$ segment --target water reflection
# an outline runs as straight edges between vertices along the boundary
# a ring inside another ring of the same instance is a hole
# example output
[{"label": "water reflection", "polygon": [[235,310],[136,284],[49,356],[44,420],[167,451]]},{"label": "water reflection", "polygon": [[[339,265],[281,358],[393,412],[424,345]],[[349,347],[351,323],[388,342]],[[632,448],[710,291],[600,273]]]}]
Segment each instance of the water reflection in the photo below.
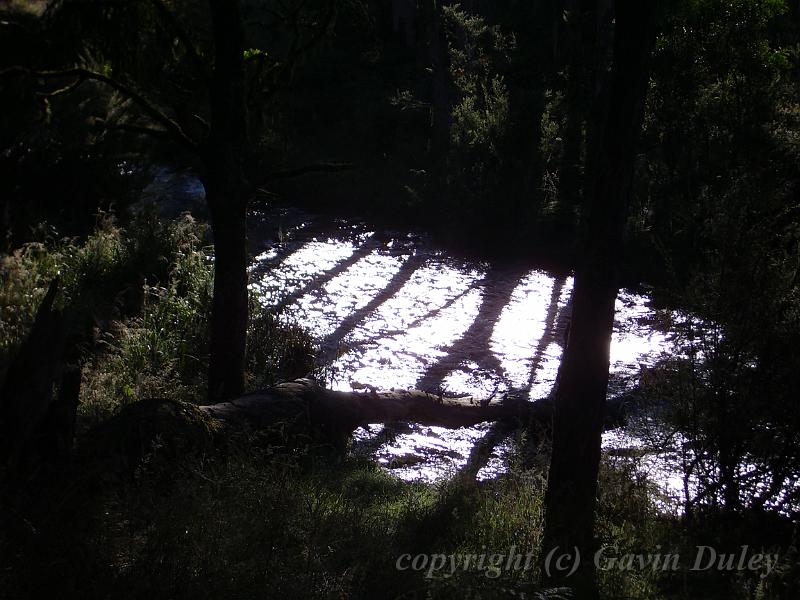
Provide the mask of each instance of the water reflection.
[{"label": "water reflection", "polygon": [[[569,314],[573,279],[531,269],[447,258],[424,238],[363,231],[347,223],[328,225],[326,234],[304,222],[302,227],[291,228],[292,251],[286,251],[287,242],[265,244],[251,266],[252,285],[264,304],[303,324],[317,336],[321,346],[320,359],[328,385],[339,390],[413,388],[445,394],[470,394],[485,398],[510,392],[525,394],[534,400],[548,395],[555,381]],[[356,448],[370,453],[401,478],[436,479],[464,466],[476,442],[489,433],[502,438],[504,432],[487,424],[454,430],[417,425],[376,425],[356,431]],[[642,364],[650,364],[667,346],[667,335],[652,328],[653,316],[645,297],[624,290],[619,296],[611,352],[611,394],[623,391]],[[478,476],[491,476],[503,468],[502,454],[508,449],[500,444]]]},{"label": "water reflection", "polygon": [[[327,376],[334,388],[347,390],[369,385],[378,389],[424,387],[455,394],[473,394],[484,398],[509,391],[535,399],[547,396],[552,389],[563,350],[564,332],[569,320],[572,279],[538,271],[449,258],[417,234],[367,231],[361,224],[309,215],[293,209],[266,209],[251,217],[249,235],[255,253],[250,271],[251,281],[263,303],[302,323],[316,334],[322,346],[321,359],[327,362]],[[375,457],[399,477],[434,480],[463,468],[480,449],[479,440],[502,439],[508,433],[498,424],[484,424],[455,431],[412,424],[375,425],[356,432],[356,449]],[[636,380],[641,365],[650,365],[663,350],[688,357],[688,348],[674,347],[642,295],[623,290],[618,297],[611,351],[610,395],[623,393]],[[603,435],[604,446],[623,456],[632,451],[644,456],[638,463],[662,489],[665,497],[679,498],[697,493],[696,479],[682,476],[694,458],[679,435],[666,446],[640,432],[632,437],[627,431],[615,430]],[[151,183],[142,191],[142,204],[155,201],[164,215],[176,216],[187,209],[204,216],[204,188],[192,172],[153,167]],[[503,471],[507,446],[498,445],[477,476],[487,477]],[[670,316],[673,331],[703,326],[692,316],[674,311]],[[773,475],[759,478],[757,466],[744,464],[742,469],[755,472],[753,486],[764,487]],[[797,493],[798,483],[788,482],[778,501]],[[703,350],[691,345],[693,360],[703,360]],[[646,452],[648,448],[658,448],[658,454]]]}]

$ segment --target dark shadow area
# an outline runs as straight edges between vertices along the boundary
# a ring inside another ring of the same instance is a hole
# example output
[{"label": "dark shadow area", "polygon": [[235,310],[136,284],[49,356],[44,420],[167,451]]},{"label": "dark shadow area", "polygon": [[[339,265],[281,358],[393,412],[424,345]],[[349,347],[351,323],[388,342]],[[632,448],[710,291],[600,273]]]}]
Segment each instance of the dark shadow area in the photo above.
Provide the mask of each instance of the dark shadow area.
[{"label": "dark shadow area", "polygon": [[446,310],[477,287],[479,286],[480,282],[475,282],[467,287],[465,290],[457,294],[445,302],[442,306],[432,309],[422,316],[414,320],[404,329],[399,329],[383,331],[377,335],[358,342],[352,347],[364,347],[383,339],[400,335],[419,326],[428,320],[436,317],[442,312]]},{"label": "dark shadow area", "polygon": [[558,311],[558,302],[566,284],[566,276],[554,277],[551,295],[546,314],[544,330],[538,342],[531,361],[530,372],[527,384],[521,391],[530,400],[529,395],[546,350],[549,345],[554,342],[564,347],[566,334],[571,313],[571,296],[563,308]]},{"label": "dark shadow area", "polygon": [[301,248],[306,242],[301,243],[287,243],[281,244],[277,247],[275,256],[258,262],[249,272],[249,278],[251,283],[259,279],[271,271],[279,268],[283,263],[287,259]]},{"label": "dark shadow area", "polygon": [[[253,266],[250,272],[250,279],[254,280],[273,270],[277,269],[292,255],[314,239],[316,234],[325,235],[332,235],[330,223],[320,223],[313,219],[308,223],[309,216],[304,213],[297,213],[291,212],[287,215],[279,211],[253,213],[248,220],[248,239],[251,246],[251,252],[253,257],[270,249],[275,250],[275,255],[268,259],[261,260]],[[293,238],[299,234],[298,240]],[[265,236],[265,230],[270,232]]]}]

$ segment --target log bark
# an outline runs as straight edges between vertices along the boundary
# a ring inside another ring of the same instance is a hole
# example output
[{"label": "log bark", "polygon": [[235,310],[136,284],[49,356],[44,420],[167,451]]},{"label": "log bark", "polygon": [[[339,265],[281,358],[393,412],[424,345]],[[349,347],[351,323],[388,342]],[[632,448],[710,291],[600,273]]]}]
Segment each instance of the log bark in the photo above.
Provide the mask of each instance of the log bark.
[{"label": "log bark", "polygon": [[551,418],[552,404],[549,399],[532,402],[509,396],[500,401],[490,402],[472,396],[444,397],[416,390],[376,392],[344,392],[325,389],[306,378],[280,384],[266,390],[242,396],[234,400],[201,407],[206,414],[229,425],[244,424],[254,429],[261,429],[282,420],[303,418],[311,428],[320,428],[332,434],[350,434],[359,426],[377,423],[407,421],[448,428],[457,428],[489,421],[510,420],[546,422]]}]

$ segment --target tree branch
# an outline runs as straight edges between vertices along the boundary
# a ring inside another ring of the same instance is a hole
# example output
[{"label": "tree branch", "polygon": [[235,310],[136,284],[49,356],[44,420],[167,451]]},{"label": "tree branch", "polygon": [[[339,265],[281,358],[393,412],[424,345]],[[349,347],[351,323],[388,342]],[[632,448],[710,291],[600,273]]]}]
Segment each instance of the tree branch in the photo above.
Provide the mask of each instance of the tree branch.
[{"label": "tree branch", "polygon": [[37,96],[48,99],[64,94],[68,93],[72,91],[78,87],[82,83],[84,79],[78,78],[72,82],[63,87],[57,89],[49,92],[37,92]]},{"label": "tree branch", "polygon": [[[161,125],[173,140],[195,153],[199,152],[199,144],[186,134],[178,123],[169,117],[141,94],[131,87],[100,73],[94,72],[81,67],[59,70],[34,70],[19,66],[14,66],[0,72],[0,77],[27,75],[41,79],[56,79],[68,77],[76,77],[79,81],[92,80],[103,83],[126,97],[139,106],[146,115],[154,121]],[[73,83],[70,89],[77,87],[77,83]]]},{"label": "tree branch", "polygon": [[[325,14],[321,23],[315,29],[311,36],[305,43],[301,43],[302,34],[299,19],[300,14],[305,4],[305,0],[295,8],[290,17],[288,8],[281,4],[282,9],[288,14],[280,15],[271,11],[278,18],[291,27],[293,34],[290,47],[284,60],[276,62],[269,68],[266,74],[271,75],[275,74],[279,75],[291,72],[294,66],[301,56],[308,52],[324,38],[334,18],[335,12],[335,0],[328,0]],[[268,98],[277,92],[280,87],[281,77],[277,76],[275,80],[262,91]],[[251,59],[256,60],[255,56]]]}]

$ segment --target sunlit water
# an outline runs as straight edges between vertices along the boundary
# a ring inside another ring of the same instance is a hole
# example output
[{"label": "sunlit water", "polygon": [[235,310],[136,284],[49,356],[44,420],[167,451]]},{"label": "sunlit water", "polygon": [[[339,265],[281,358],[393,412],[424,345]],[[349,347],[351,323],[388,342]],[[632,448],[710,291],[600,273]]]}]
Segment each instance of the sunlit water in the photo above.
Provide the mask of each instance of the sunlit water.
[{"label": "sunlit water", "polygon": [[[268,209],[250,220],[249,238],[254,255],[250,269],[251,286],[264,305],[305,326],[315,335],[321,347],[319,359],[327,385],[342,390],[417,388],[440,393],[488,398],[512,392],[533,401],[546,397],[553,388],[563,348],[565,330],[569,321],[572,279],[519,265],[502,265],[472,260],[457,260],[422,236],[403,232],[372,231],[357,223],[304,214],[296,210]],[[474,445],[490,430],[490,423],[454,430],[410,424],[375,424],[355,432],[354,449],[372,457],[393,474],[407,480],[437,481],[463,467]],[[695,323],[693,316],[673,312],[665,317],[650,306],[647,297],[625,289],[618,295],[611,351],[609,398],[623,394],[637,383],[641,367],[650,366],[665,353],[685,353],[682,346],[676,345],[666,323]],[[698,492],[695,476],[684,478],[685,464],[693,461],[679,435],[666,444],[628,428],[605,432],[602,445],[612,454],[638,453],[635,463],[659,489],[664,510],[680,510],[680,502]],[[161,167],[149,168],[151,183],[142,191],[143,202],[155,202],[166,216],[176,216],[187,209],[206,218],[203,187],[193,173]],[[505,471],[509,446],[500,444],[478,477],[489,478]]]},{"label": "sunlit water", "polygon": [[[320,360],[327,385],[337,390],[390,389],[417,389],[449,395],[473,395],[484,399],[509,393],[523,394],[532,401],[546,397],[554,386],[570,312],[572,277],[552,275],[533,268],[451,258],[422,236],[370,231],[348,222],[327,223],[299,213],[286,211],[264,217],[263,226],[276,234],[276,240],[263,240],[251,267],[251,286],[266,307],[281,308],[283,317],[306,326],[320,342]],[[488,431],[490,423],[454,430],[413,424],[398,426],[373,425],[355,432],[355,451],[368,452],[399,478],[434,481],[463,467],[474,444]],[[622,393],[633,384],[641,366],[652,364],[669,346],[669,334],[653,326],[660,321],[644,296],[624,290],[618,296],[611,352],[611,396]],[[508,446],[500,445],[478,477],[489,477],[503,471]]]}]

